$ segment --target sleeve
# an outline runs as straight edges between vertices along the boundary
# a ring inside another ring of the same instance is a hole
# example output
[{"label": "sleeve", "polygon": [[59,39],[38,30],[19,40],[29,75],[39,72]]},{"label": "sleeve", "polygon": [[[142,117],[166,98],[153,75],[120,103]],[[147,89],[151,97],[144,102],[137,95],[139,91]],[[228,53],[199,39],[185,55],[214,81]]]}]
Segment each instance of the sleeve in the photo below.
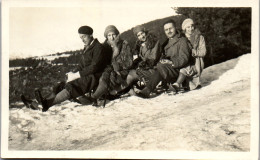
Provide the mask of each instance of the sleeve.
[{"label": "sleeve", "polygon": [[148,65],[150,66],[154,66],[158,61],[161,56],[161,47],[159,41],[157,41],[155,45],[152,49],[150,55],[150,57],[146,60]]},{"label": "sleeve", "polygon": [[192,55],[195,57],[204,57],[206,54],[206,47],[205,40],[203,36],[200,36],[200,39],[199,44],[197,48],[198,49],[192,49]]},{"label": "sleeve", "polygon": [[126,43],[124,47],[124,52],[125,52],[124,56],[123,60],[124,59],[123,69],[130,69],[132,67],[133,63],[133,54],[130,47],[128,43]]},{"label": "sleeve", "polygon": [[191,53],[190,46],[189,48],[188,43],[186,39],[182,38],[183,39],[180,39],[178,51],[180,53],[175,54],[176,56],[171,57],[171,61],[173,62],[173,68],[182,68],[187,64],[188,64]]},{"label": "sleeve", "polygon": [[97,47],[99,48],[95,48],[93,52],[93,56],[91,64],[81,69],[83,70],[79,71],[81,77],[84,76],[85,76],[96,73],[100,68],[101,67],[103,66],[105,62],[104,61],[105,57],[103,56],[105,56],[103,47]]}]

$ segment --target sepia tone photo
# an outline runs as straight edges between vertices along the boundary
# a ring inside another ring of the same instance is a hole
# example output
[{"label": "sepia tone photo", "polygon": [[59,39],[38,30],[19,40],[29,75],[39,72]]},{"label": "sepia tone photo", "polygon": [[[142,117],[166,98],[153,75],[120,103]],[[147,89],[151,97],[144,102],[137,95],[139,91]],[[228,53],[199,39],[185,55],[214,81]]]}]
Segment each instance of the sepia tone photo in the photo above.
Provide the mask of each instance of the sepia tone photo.
[{"label": "sepia tone photo", "polygon": [[18,1],[12,0],[2,0],[2,98],[1,157],[6,158],[111,158],[194,159],[198,158],[209,159],[257,159],[258,155],[259,128],[258,89],[259,29],[258,2],[223,1],[213,4],[206,0],[199,3],[191,3],[176,1],[127,1],[93,1],[87,0],[75,1],[65,0],[48,2],[27,0]]}]

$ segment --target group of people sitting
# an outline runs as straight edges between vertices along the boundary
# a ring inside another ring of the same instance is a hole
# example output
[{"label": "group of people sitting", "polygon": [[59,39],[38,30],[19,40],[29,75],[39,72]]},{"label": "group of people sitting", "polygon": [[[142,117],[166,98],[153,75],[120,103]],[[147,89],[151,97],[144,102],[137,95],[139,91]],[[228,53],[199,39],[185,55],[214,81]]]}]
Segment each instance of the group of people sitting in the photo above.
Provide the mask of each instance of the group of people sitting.
[{"label": "group of people sitting", "polygon": [[[43,112],[47,111],[50,107],[70,99],[77,100],[78,97],[91,93],[86,97],[94,106],[98,106],[98,100],[102,98],[106,100],[106,96],[113,95],[118,95],[129,92],[129,94],[138,96],[144,98],[150,98],[150,94],[155,91],[156,87],[160,82],[163,87],[170,91],[175,92],[182,90],[186,87],[190,90],[196,89],[200,84],[200,76],[204,67],[203,58],[206,53],[205,41],[199,30],[195,29],[193,20],[189,18],[183,21],[182,26],[182,32],[176,29],[176,23],[172,20],[168,20],[162,25],[167,38],[165,42],[161,44],[156,36],[140,25],[133,28],[133,32],[137,39],[135,49],[131,49],[129,43],[121,38],[118,29],[112,25],[107,26],[104,33],[106,39],[103,44],[93,37],[93,29],[88,26],[81,26],[78,30],[79,36],[84,43],[84,47],[81,58],[77,67],[73,71],[66,73],[67,77],[67,81],[62,86],[56,87],[49,95],[42,96],[40,89],[35,89],[35,96],[37,103],[31,100],[22,95],[21,98],[25,105],[30,106],[41,104]],[[135,84],[140,88],[138,93],[134,89]],[[137,55],[137,59],[133,59],[134,51]]]}]

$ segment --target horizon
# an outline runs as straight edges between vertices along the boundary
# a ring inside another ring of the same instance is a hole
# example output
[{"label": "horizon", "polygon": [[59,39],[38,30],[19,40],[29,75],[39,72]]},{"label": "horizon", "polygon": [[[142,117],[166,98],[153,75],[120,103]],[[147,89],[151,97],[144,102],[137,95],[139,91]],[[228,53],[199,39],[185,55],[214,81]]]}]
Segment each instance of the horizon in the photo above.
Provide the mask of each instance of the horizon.
[{"label": "horizon", "polygon": [[78,35],[77,31],[80,26],[84,25],[88,25],[92,27],[94,31],[93,36],[98,39],[101,43],[105,40],[104,33],[105,27],[109,25],[115,25],[121,33],[131,29],[137,25],[144,24],[155,20],[177,15],[168,3],[161,4],[157,2],[149,3],[146,0],[141,2],[133,1],[122,4],[117,1],[105,1],[107,2],[96,1],[93,3],[88,2],[88,7],[14,7],[10,8],[9,27],[9,60],[22,58],[26,58],[38,56],[44,56],[69,51],[73,51],[82,49],[84,45]]}]

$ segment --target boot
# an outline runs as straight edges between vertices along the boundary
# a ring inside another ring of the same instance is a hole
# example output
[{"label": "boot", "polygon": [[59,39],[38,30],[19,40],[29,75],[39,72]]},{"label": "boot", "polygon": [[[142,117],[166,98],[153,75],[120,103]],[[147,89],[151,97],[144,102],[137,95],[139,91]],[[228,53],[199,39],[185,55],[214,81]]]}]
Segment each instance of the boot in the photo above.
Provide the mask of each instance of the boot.
[{"label": "boot", "polygon": [[21,99],[22,101],[26,106],[28,108],[35,110],[40,110],[39,106],[38,108],[38,103],[25,97],[24,95],[21,95]]},{"label": "boot", "polygon": [[98,106],[98,102],[96,98],[94,98],[92,96],[86,97],[85,98],[93,104],[91,105],[97,107]]},{"label": "boot", "polygon": [[[35,92],[35,97],[39,104],[40,103],[41,104],[43,108],[42,107],[42,112],[46,112],[50,107],[50,102],[48,104],[47,99],[43,98],[43,97],[40,90],[38,89],[36,89]],[[53,96],[52,97],[48,97],[50,101],[51,100],[53,101],[56,95],[52,94]]]},{"label": "boot", "polygon": [[41,103],[43,108],[42,109],[43,112],[45,112],[52,106],[56,104],[58,104],[64,101],[69,99],[70,97],[70,96],[69,92],[65,89],[64,89],[57,94],[58,95],[53,95],[52,97],[48,97],[48,99],[44,99],[41,94],[40,90],[36,90],[35,94],[35,98],[36,96],[38,100],[39,99]]},{"label": "boot", "polygon": [[122,95],[128,93],[132,87],[130,86],[128,86],[126,87],[117,93],[118,95]]},{"label": "boot", "polygon": [[183,73],[179,73],[178,79],[177,80],[174,84],[170,84],[169,86],[169,90],[175,93],[182,92],[184,92],[184,87],[183,89],[182,84],[186,78],[186,77]]},{"label": "boot", "polygon": [[108,92],[107,84],[103,81],[101,81],[98,86],[94,93],[95,94],[93,94],[89,97],[87,98],[93,103],[92,106],[98,106],[98,102],[97,104],[98,99],[104,95],[105,95],[105,102],[106,100],[106,95]]},{"label": "boot", "polygon": [[143,98],[150,98],[150,96],[151,90],[147,87],[146,87],[138,93],[136,93],[137,96]]},{"label": "boot", "polygon": [[177,83],[173,83],[175,84],[169,84],[169,91],[171,91],[175,93],[177,93],[179,89],[179,84]]},{"label": "boot", "polygon": [[41,99],[50,99],[56,96],[55,91],[53,91],[50,93],[44,96],[42,96],[42,95],[39,88],[36,88],[34,92],[35,93],[35,97],[38,103],[41,104]]}]

